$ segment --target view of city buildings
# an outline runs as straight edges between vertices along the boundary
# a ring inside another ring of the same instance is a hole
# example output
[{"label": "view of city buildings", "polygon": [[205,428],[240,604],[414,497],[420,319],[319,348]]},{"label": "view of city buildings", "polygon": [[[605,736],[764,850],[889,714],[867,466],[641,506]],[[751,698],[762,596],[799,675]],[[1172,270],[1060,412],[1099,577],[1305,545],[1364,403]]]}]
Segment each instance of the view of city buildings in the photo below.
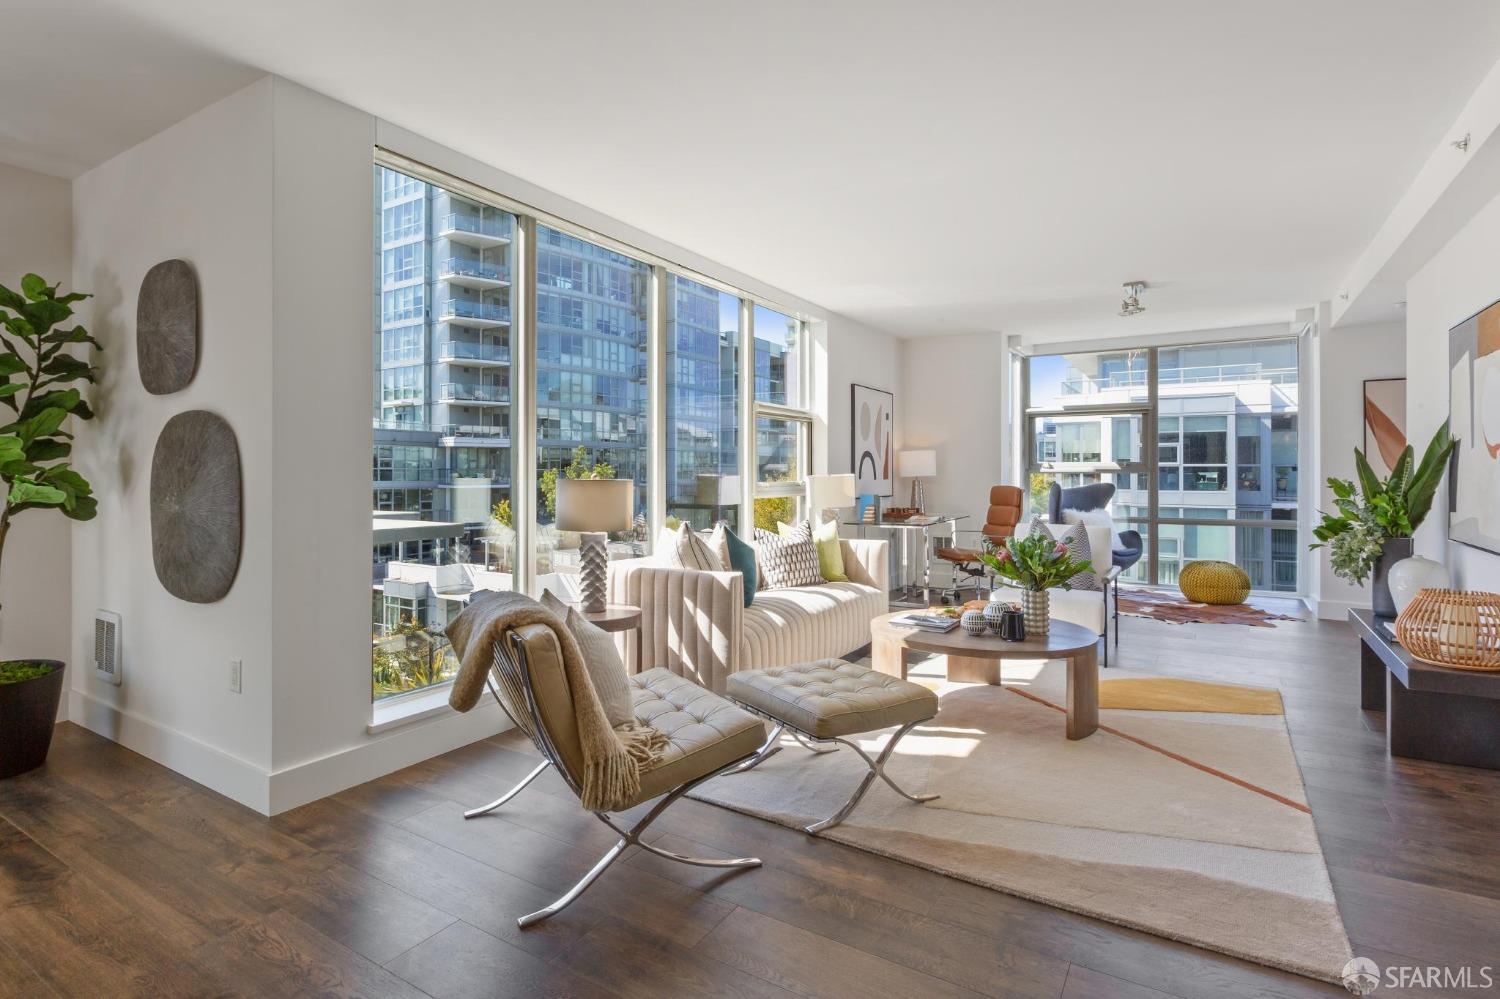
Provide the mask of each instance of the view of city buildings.
[{"label": "view of city buildings", "polygon": [[[1172,584],[1185,563],[1214,558],[1243,566],[1256,590],[1297,592],[1298,412],[1298,350],[1295,338],[1159,348],[1154,481],[1158,492],[1158,521],[1186,520],[1200,523],[1152,523],[1148,504],[1152,473],[1141,440],[1148,394],[1149,356],[1145,349],[1030,358],[1030,404],[1032,425],[1033,504],[1045,512],[1045,488],[1054,478],[1066,486],[1091,481],[1111,481],[1118,487],[1111,508],[1117,527],[1138,529],[1157,550],[1157,583]],[[1142,559],[1125,577],[1148,582],[1149,561]],[[1088,406],[1091,412],[1069,415],[1067,409]],[[1267,527],[1245,526],[1244,521],[1267,521]]]},{"label": "view of city buildings", "polygon": [[[376,321],[374,333],[373,570],[372,623],[377,696],[445,678],[442,649],[427,633],[447,623],[476,589],[511,588],[512,529],[513,349],[514,215],[382,166],[375,167]],[[536,414],[538,495],[531,505],[540,529],[537,571],[541,580],[576,569],[576,555],[550,527],[556,512],[544,480],[571,468],[635,480],[636,529],[611,536],[613,557],[645,554],[647,545],[650,267],[645,262],[539,223],[536,228]],[[671,273],[666,276],[666,510],[668,518],[706,529],[721,518],[738,528],[740,501],[740,297]],[[754,313],[754,382],[757,402],[797,406],[801,394],[798,345],[800,322],[757,304]],[[758,470],[777,481],[796,473],[797,433],[757,420]]]}]

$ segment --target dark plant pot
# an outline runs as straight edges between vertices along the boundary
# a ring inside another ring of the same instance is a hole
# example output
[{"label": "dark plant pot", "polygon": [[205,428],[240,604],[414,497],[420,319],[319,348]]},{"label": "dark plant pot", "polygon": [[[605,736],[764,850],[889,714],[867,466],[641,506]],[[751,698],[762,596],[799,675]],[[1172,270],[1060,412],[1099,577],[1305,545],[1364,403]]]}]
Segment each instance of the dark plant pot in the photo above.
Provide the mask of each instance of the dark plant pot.
[{"label": "dark plant pot", "polygon": [[0,779],[16,776],[36,768],[45,762],[56,722],[64,675],[65,663],[54,660],[26,660],[52,666],[52,673],[16,683],[0,684]]},{"label": "dark plant pot", "polygon": [[1400,561],[1413,555],[1414,551],[1414,542],[1411,537],[1386,539],[1383,543],[1381,556],[1376,562],[1372,576],[1372,607],[1376,617],[1394,618],[1398,615],[1389,586],[1388,575],[1390,568]]}]

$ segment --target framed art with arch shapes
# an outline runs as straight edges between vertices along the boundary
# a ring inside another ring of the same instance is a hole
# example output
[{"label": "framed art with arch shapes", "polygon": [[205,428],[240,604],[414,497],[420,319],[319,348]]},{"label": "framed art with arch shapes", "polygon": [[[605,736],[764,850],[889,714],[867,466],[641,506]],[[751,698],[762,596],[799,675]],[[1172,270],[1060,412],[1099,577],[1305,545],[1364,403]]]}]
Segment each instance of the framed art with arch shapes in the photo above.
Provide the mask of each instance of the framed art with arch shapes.
[{"label": "framed art with arch shapes", "polygon": [[891,392],[853,383],[851,387],[851,459],[856,478],[856,494],[889,497],[894,493],[893,443],[894,421],[893,416],[894,398]]}]

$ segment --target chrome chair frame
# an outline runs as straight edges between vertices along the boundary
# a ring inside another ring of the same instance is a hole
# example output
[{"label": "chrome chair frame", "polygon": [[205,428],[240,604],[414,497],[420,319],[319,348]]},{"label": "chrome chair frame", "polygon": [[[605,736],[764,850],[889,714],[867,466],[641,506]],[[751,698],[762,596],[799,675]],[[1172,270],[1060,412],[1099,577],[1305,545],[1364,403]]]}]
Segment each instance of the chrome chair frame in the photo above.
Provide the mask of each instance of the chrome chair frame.
[{"label": "chrome chair frame", "polygon": [[[512,633],[506,636],[512,648],[506,649],[503,641],[495,644],[490,674],[485,678],[489,691],[506,715],[529,737],[544,757],[544,761],[493,803],[464,812],[466,820],[488,814],[512,799],[550,766],[555,768],[575,795],[582,791],[561,761],[561,755],[547,733],[533,692],[525,647],[519,636]],[[642,834],[670,806],[695,787],[719,775],[736,771],[758,755],[754,752],[681,785],[662,796],[643,818],[627,828],[605,811],[591,812],[620,838],[579,881],[550,905],[517,919],[518,926],[525,929],[557,914],[575,901],[633,845],[655,855],[684,864],[712,868],[747,868],[761,866],[762,860],[753,857],[722,859],[691,857],[670,852],[641,839]],[[513,672],[514,683],[524,694],[528,719],[518,719],[506,704],[495,684],[495,674],[499,673],[504,683],[506,670]]]},{"label": "chrome chair frame", "polygon": [[739,706],[774,723],[774,728],[761,748],[746,761],[736,765],[730,772],[737,774],[750,771],[781,750],[779,741],[783,733],[789,733],[803,747],[818,755],[824,755],[838,751],[838,745],[826,746],[820,744],[835,743],[849,747],[864,761],[868,769],[852,796],[832,816],[804,827],[804,831],[811,835],[817,835],[843,822],[860,802],[877,776],[904,798],[916,803],[922,803],[940,798],[938,794],[913,795],[901,787],[885,771],[886,763],[899,742],[913,728],[931,719],[911,722],[900,728],[890,739],[877,757],[873,758],[857,744],[843,737],[821,738],[801,730],[787,722],[736,700]]}]

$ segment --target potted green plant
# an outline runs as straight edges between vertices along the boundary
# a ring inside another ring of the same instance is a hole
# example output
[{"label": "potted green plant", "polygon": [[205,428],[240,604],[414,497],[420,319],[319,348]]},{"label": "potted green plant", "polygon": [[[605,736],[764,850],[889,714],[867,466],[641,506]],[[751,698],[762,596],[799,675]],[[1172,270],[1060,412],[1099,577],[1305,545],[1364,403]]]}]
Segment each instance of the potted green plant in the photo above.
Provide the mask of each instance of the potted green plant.
[{"label": "potted green plant", "polygon": [[1337,513],[1322,513],[1322,522],[1313,530],[1317,541],[1309,546],[1311,550],[1327,546],[1334,575],[1360,586],[1373,576],[1372,605],[1377,616],[1393,617],[1397,614],[1386,575],[1393,564],[1412,555],[1414,533],[1430,511],[1437,490],[1456,445],[1446,420],[1430,440],[1418,465],[1411,445],[1404,449],[1388,477],[1382,480],[1373,470],[1361,449],[1354,450],[1357,481],[1328,477]]},{"label": "potted green plant", "polygon": [[[74,304],[90,296],[80,293],[58,294],[58,288],[32,273],[22,278],[20,293],[0,285],[0,419],[9,419],[0,429],[0,478],[6,494],[0,514],[0,563],[15,517],[33,509],[56,509],[75,521],[93,518],[97,507],[89,483],[69,466],[72,434],[63,427],[70,416],[90,420],[93,414],[74,382],[94,383],[97,369],[70,353],[74,344],[99,345],[81,325],[66,326]],[[62,689],[64,663],[54,659],[0,660],[0,779],[41,766],[49,749]]]},{"label": "potted green plant", "polygon": [[1011,537],[999,542],[986,542],[985,549],[980,555],[980,560],[999,576],[1022,588],[1021,601],[1027,634],[1047,635],[1050,625],[1050,601],[1048,590],[1055,587],[1071,589],[1071,578],[1092,568],[1089,561],[1073,555],[1067,545],[1039,531],[1020,538]]}]

